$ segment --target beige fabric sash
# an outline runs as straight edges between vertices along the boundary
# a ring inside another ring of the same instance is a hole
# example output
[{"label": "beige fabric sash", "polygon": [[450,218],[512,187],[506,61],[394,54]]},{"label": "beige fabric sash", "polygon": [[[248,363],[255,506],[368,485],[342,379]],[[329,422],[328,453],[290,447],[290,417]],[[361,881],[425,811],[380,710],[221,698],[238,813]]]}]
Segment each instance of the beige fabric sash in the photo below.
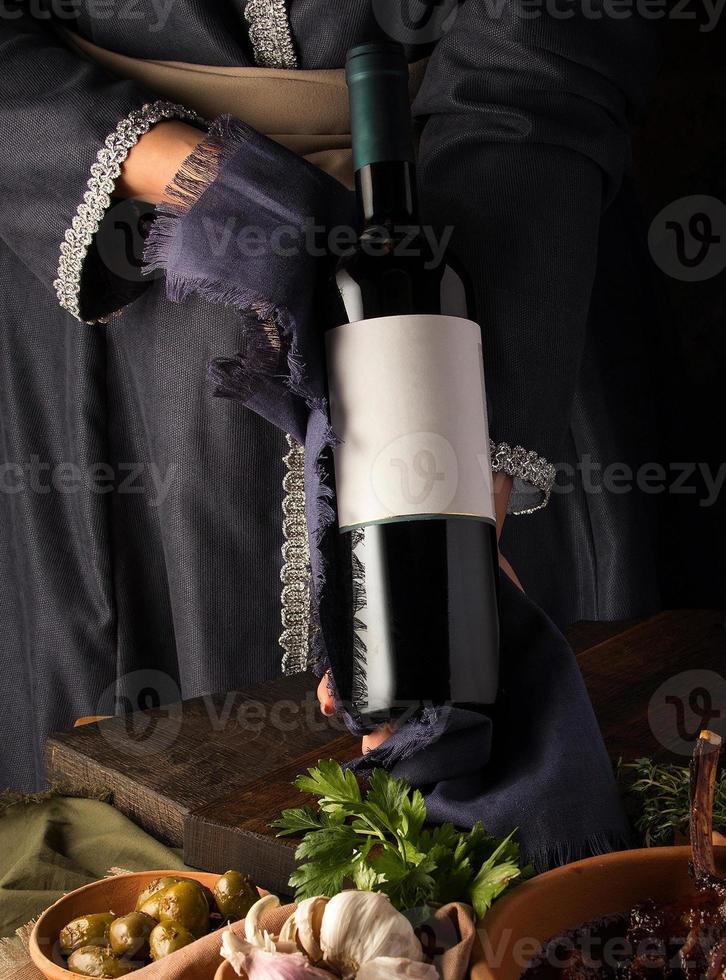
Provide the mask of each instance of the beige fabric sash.
[{"label": "beige fabric sash", "polygon": [[[347,88],[343,69],[309,70],[250,67],[218,67],[171,61],[138,59],[104,49],[69,31],[62,31],[68,45],[119,77],[136,81],[162,96],[191,108],[208,120],[222,113],[229,113],[314,163],[347,186],[352,186],[352,160]],[[424,59],[410,66],[410,90],[412,99],[419,89],[428,60]]]}]

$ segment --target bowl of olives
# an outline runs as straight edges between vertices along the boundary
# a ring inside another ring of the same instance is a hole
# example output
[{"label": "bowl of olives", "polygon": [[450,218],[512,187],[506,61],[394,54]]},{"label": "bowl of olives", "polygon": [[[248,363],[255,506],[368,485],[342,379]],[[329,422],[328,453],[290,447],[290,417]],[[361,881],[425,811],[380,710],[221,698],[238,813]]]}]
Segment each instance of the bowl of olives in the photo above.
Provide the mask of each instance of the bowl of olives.
[{"label": "bowl of olives", "polygon": [[34,927],[30,943],[30,953],[35,966],[50,980],[68,980],[80,976],[114,979],[136,972],[142,980],[144,968],[186,947],[230,922],[244,918],[251,905],[266,892],[254,886],[248,876],[236,871],[229,871],[222,876],[195,872],[153,871],[120,875],[87,885],[64,896],[43,914]]}]

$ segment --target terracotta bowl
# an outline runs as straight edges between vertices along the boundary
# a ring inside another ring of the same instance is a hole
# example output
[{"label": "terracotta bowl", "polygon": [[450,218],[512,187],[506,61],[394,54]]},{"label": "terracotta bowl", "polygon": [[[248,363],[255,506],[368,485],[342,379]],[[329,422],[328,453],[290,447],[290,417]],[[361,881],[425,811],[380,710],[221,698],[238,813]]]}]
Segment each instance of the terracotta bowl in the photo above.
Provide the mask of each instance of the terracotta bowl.
[{"label": "terracotta bowl", "polygon": [[[472,965],[471,980],[518,980],[541,943],[591,920],[627,911],[640,902],[651,899],[667,902],[694,892],[687,868],[692,850],[685,846],[618,852],[573,863],[542,875],[518,887],[494,906],[481,927]],[[726,869],[726,847],[716,848],[718,866],[722,874]]]},{"label": "terracotta bowl", "polygon": [[220,966],[215,975],[214,980],[239,980],[238,975],[232,967],[230,963],[224,961]]},{"label": "terracotta bowl", "polygon": [[[66,970],[58,946],[58,940],[61,929],[75,918],[81,915],[112,910],[120,916],[134,910],[137,898],[141,891],[156,878],[164,876],[179,876],[196,880],[212,890],[220,876],[215,874],[181,871],[166,871],[160,870],[121,875],[102,880],[85,886],[66,895],[49,908],[38,920],[31,935],[29,951],[34,964],[48,980],[78,980],[78,975]],[[143,978],[146,967],[132,973],[133,978]]]}]

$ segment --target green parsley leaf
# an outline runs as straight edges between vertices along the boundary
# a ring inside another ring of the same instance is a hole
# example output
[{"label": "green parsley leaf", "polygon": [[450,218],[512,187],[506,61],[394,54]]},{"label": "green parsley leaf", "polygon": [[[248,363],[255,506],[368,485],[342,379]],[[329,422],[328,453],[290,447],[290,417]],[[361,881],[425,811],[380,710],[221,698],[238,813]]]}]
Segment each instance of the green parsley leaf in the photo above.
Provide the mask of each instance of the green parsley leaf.
[{"label": "green parsley leaf", "polygon": [[352,827],[346,824],[331,825],[322,829],[308,832],[298,846],[296,850],[296,856],[299,860],[312,859],[333,864],[346,862],[350,863],[353,859],[358,842],[356,834]]},{"label": "green parsley leaf", "polygon": [[301,863],[290,879],[298,901],[318,894],[332,895],[340,891],[346,881],[351,881],[359,888],[385,892],[399,910],[423,909],[430,903],[457,901],[470,902],[481,917],[513,880],[524,877],[530,869],[520,869],[518,845],[509,837],[504,841],[488,835],[480,823],[464,833],[447,824],[426,829],[427,810],[421,793],[383,770],[375,769],[364,795],[353,773],[332,760],[323,760],[294,783],[301,791],[318,797],[319,812],[307,807],[287,809],[273,825],[281,836],[292,834],[303,835],[295,855]]},{"label": "green parsley leaf", "polygon": [[308,776],[302,776],[297,779],[295,784],[300,791],[319,796],[321,807],[326,803],[338,804],[342,803],[359,804],[361,800],[360,788],[354,774],[349,770],[344,771],[336,760],[320,760],[317,767],[313,767],[308,770]]},{"label": "green parsley leaf", "polygon": [[518,864],[506,857],[510,852],[511,836],[503,841],[482,866],[471,884],[469,894],[474,908],[478,918],[483,918],[495,899],[505,890],[512,881],[520,877],[521,871]]},{"label": "green parsley leaf", "polygon": [[277,835],[279,837],[287,835],[304,833],[310,830],[316,830],[328,825],[329,821],[326,814],[316,813],[309,807],[295,808],[284,810],[281,817],[271,823],[271,827],[280,831]]},{"label": "green parsley leaf", "polygon": [[339,893],[342,889],[349,870],[347,865],[337,865],[329,866],[313,861],[301,865],[294,871],[289,880],[289,885],[295,889],[296,900],[299,902],[305,899],[323,895],[331,897]]}]

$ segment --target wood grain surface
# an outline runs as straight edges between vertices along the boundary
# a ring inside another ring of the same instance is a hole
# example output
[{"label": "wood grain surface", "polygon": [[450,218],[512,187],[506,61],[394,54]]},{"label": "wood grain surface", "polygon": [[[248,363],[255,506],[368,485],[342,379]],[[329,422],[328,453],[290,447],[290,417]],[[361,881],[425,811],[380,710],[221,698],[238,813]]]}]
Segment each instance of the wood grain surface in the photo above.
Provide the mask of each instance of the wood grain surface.
[{"label": "wood grain surface", "polygon": [[88,789],[111,788],[117,808],[163,842],[180,848],[184,841],[184,822],[188,814],[258,779],[260,775],[278,770],[310,752],[324,758],[328,744],[346,732],[338,719],[324,719],[320,714],[314,692],[317,682],[313,675],[303,674],[255,685],[246,691],[200,698],[114,718],[54,735],[47,740],[44,755],[47,782]]},{"label": "wood grain surface", "polygon": [[[301,795],[292,787],[294,777],[321,758],[352,759],[359,753],[359,741],[346,733],[339,721],[320,717],[315,696],[316,678],[303,674],[255,686],[246,691],[199,699],[103,721],[50,737],[45,752],[47,781],[91,789],[112,789],[116,807],[162,841],[183,848],[186,862],[193,866],[220,873],[234,866],[252,873],[260,885],[283,893],[294,863],[292,842],[276,839],[268,824],[286,807],[300,805]],[[687,701],[692,687],[705,670],[726,678],[726,633],[721,612],[696,610],[664,612],[645,621],[618,623],[578,623],[568,631],[611,757],[628,761],[646,755],[684,762],[691,744],[683,741],[676,725],[677,703]],[[694,740],[699,726],[691,712],[685,735]],[[726,721],[726,703],[711,706]],[[686,671],[698,671],[694,682]]]}]

